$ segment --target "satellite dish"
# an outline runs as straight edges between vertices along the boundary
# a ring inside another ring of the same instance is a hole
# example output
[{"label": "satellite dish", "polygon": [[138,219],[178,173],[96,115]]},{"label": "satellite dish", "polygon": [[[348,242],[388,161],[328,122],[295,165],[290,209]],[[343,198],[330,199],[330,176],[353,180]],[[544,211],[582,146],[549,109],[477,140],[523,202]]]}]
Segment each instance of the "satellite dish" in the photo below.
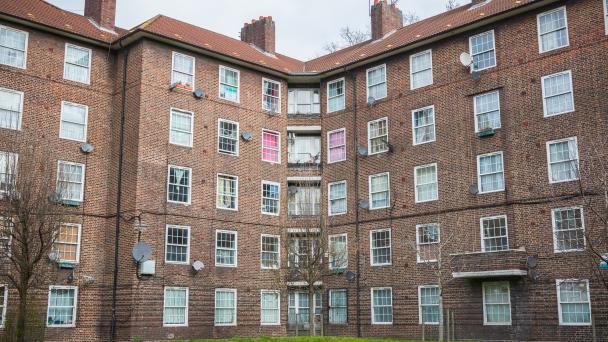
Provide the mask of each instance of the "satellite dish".
[{"label": "satellite dish", "polygon": [[59,259],[59,255],[57,251],[54,250],[49,253],[48,257],[51,262],[57,262]]},{"label": "satellite dish", "polygon": [[369,201],[367,200],[359,200],[359,202],[358,203],[360,208],[364,209],[368,209],[369,207]]},{"label": "satellite dish", "polygon": [[460,63],[464,66],[467,67],[471,66],[472,62],[473,62],[471,57],[469,53],[465,52],[463,52],[462,54],[461,52],[459,59],[460,59]]},{"label": "satellite dish", "polygon": [[471,74],[471,78],[475,81],[479,81],[481,78],[481,73],[478,71],[473,71]]},{"label": "satellite dish", "polygon": [[359,154],[359,155],[364,156],[368,155],[368,152],[367,147],[363,146],[359,146],[358,145],[357,150]]},{"label": "satellite dish", "polygon": [[136,262],[141,263],[149,260],[151,255],[151,247],[146,243],[142,241],[140,241],[134,246],[132,251],[132,255]]},{"label": "satellite dish", "polygon": [[375,104],[376,100],[373,96],[369,96],[371,97],[368,97],[368,104],[372,106]]},{"label": "satellite dish", "polygon": [[468,192],[474,195],[478,194],[478,185],[475,183],[474,183],[470,185],[468,189]]},{"label": "satellite dish", "polygon": [[243,140],[247,141],[251,141],[253,138],[252,134],[250,133],[252,132],[243,132],[241,136]]},{"label": "satellite dish", "polygon": [[203,270],[204,268],[204,263],[202,261],[198,261],[198,260],[193,262],[192,267],[195,272],[199,272]]},{"label": "satellite dish", "polygon": [[528,273],[529,278],[536,281],[537,280],[541,277],[540,276],[537,270],[529,270]]},{"label": "satellite dish", "polygon": [[193,91],[193,96],[198,99],[199,99],[203,98],[205,94],[203,90],[201,88],[197,88],[197,89]]},{"label": "satellite dish", "polygon": [[526,261],[529,268],[536,268],[538,264],[538,258],[535,256],[528,256]]},{"label": "satellite dish", "polygon": [[353,281],[356,279],[356,274],[353,272],[349,271],[345,273],[345,276],[347,280],[352,282]]},{"label": "satellite dish", "polygon": [[292,186],[288,186],[288,193],[291,194],[296,194],[298,191],[298,187],[293,185]]},{"label": "satellite dish", "polygon": [[88,154],[92,152],[93,152],[94,148],[90,143],[84,143],[80,145],[80,148],[83,153]]}]

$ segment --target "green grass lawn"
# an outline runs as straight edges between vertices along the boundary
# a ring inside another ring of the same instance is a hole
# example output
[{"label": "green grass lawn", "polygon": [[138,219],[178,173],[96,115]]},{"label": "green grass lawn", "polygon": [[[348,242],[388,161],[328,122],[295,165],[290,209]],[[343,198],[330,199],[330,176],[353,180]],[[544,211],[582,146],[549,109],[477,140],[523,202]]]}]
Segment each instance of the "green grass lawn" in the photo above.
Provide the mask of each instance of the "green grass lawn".
[{"label": "green grass lawn", "polygon": [[237,338],[221,340],[194,340],[180,341],[183,342],[215,342],[222,341],[229,342],[227,341],[236,342],[416,342],[413,340],[406,340],[384,339],[375,339],[344,337],[260,337],[258,338]]}]

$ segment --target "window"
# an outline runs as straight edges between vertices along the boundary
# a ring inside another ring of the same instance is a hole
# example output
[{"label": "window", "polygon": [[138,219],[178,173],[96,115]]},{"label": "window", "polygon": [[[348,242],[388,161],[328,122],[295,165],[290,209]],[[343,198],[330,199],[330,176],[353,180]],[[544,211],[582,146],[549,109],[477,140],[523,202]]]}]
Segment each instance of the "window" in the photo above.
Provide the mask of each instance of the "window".
[{"label": "window", "polygon": [[328,186],[329,197],[328,195],[329,204],[328,208],[330,216],[335,215],[346,214],[347,210],[347,181],[341,181],[339,182],[329,183]]},{"label": "window", "polygon": [[272,131],[267,130],[263,130],[262,135],[262,160],[267,162],[280,164],[281,161],[280,156],[280,133]]},{"label": "window", "polygon": [[507,219],[505,215],[498,216],[481,218],[480,221],[482,241],[482,251],[489,252],[505,250],[509,250],[508,240]]},{"label": "window", "polygon": [[77,163],[62,161],[58,161],[57,182],[57,191],[60,195],[62,200],[68,201],[83,202],[84,189],[85,165]]},{"label": "window", "polygon": [[439,324],[439,287],[436,285],[427,285],[423,286],[419,286],[418,289],[419,315],[419,320],[420,324],[433,325]]},{"label": "window", "polygon": [[171,84],[181,84],[188,89],[194,89],[195,62],[195,58],[190,56],[175,52],[173,52],[172,59],[172,73]]},{"label": "window", "polygon": [[[288,313],[288,320],[290,327],[298,323],[300,329],[304,328],[309,330],[309,296],[307,292],[291,291],[289,292]],[[315,318],[320,320],[322,302],[321,301],[321,293],[317,292],[313,297],[314,302]]]},{"label": "window", "polygon": [[21,92],[0,88],[0,128],[19,130],[21,127],[21,120],[23,108],[23,93]]},{"label": "window", "polygon": [[227,120],[219,119],[218,122],[218,152],[220,153],[238,156],[239,152],[238,138],[239,134],[239,123]]},{"label": "window", "polygon": [[416,167],[415,170],[415,202],[419,203],[438,200],[437,163]]},{"label": "window", "polygon": [[26,61],[28,37],[28,33],[26,32],[14,29],[4,26],[0,26],[0,64],[2,64],[24,69],[26,68]]},{"label": "window", "polygon": [[321,191],[320,184],[315,181],[300,181],[296,182],[288,182],[288,212],[289,216],[318,216],[320,213]]},{"label": "window", "polygon": [[288,132],[288,167],[311,167],[315,168],[319,166],[321,161],[321,131],[312,131],[305,132]]},{"label": "window", "polygon": [[73,286],[50,286],[49,291],[47,319],[47,327],[75,327],[78,288]]},{"label": "window", "polygon": [[559,73],[543,77],[542,78],[542,85],[544,116],[547,117],[572,112],[574,111],[574,106],[573,91],[571,71],[565,71]]},{"label": "window", "polygon": [[416,227],[417,233],[417,262],[421,263],[428,262],[437,262],[437,254],[439,250],[440,236],[440,228],[438,223],[434,223],[430,224],[418,225]]},{"label": "window", "polygon": [[217,176],[217,196],[216,207],[219,209],[234,210],[238,210],[238,177],[229,175],[219,174]]},{"label": "window", "polygon": [[191,176],[191,169],[189,168],[169,165],[168,172],[168,196],[167,201],[173,203],[177,203],[190,204],[191,198],[191,185],[192,181]]},{"label": "window", "polygon": [[371,288],[372,304],[372,324],[392,324],[393,320],[392,293],[392,288]]},{"label": "window", "polygon": [[280,89],[282,85],[278,82],[267,79],[263,79],[263,102],[262,100],[263,109],[272,113],[281,113],[281,100],[280,95],[281,93]]},{"label": "window", "polygon": [[319,251],[317,248],[318,236],[318,231],[314,231],[314,229],[303,228],[301,233],[291,233],[289,239],[288,254],[288,268],[299,267],[306,268],[310,262],[314,262],[315,257]]},{"label": "window", "polygon": [[280,264],[280,237],[272,235],[261,235],[261,269],[278,269]]},{"label": "window", "polygon": [[370,243],[371,265],[374,266],[391,265],[392,261],[391,240],[391,229],[374,230],[370,231]]},{"label": "window", "polygon": [[92,50],[90,49],[84,48],[69,44],[66,44],[65,51],[64,74],[64,79],[87,84],[90,84],[90,75]]},{"label": "window", "polygon": [[510,287],[508,282],[484,282],[482,287],[483,297],[484,321],[484,325],[511,325]]},{"label": "window", "polygon": [[279,215],[280,207],[280,184],[266,181],[262,181],[262,208],[261,210],[263,214],[275,215]]},{"label": "window", "polygon": [[13,231],[14,223],[12,219],[5,217],[0,216],[0,258],[5,258],[10,257],[11,253],[11,246]]},{"label": "window", "polygon": [[233,231],[217,230],[216,233],[216,266],[233,267],[237,267],[237,232]]},{"label": "window", "polygon": [[549,179],[550,183],[556,183],[577,180],[579,177],[579,166],[577,140],[575,137],[565,139],[552,141],[547,142],[548,165],[549,169]]},{"label": "window", "polygon": [[550,11],[539,14],[537,18],[538,24],[539,46],[539,52],[542,53],[569,46],[569,42],[567,22],[566,7],[561,7]]},{"label": "window", "polygon": [[475,132],[478,132],[490,129],[496,129],[501,128],[501,119],[499,95],[499,91],[493,91],[491,92],[485,93],[474,97]]},{"label": "window", "polygon": [[496,66],[496,57],[495,46],[494,31],[492,30],[470,37],[469,41],[470,47],[470,52],[472,59],[471,71],[478,71],[490,68]]},{"label": "window", "polygon": [[61,111],[60,134],[60,138],[84,142],[86,141],[87,135],[88,106],[63,101]]},{"label": "window", "polygon": [[496,152],[494,153],[480,155],[477,157],[478,163],[478,173],[479,193],[487,193],[504,191],[505,186],[504,181],[503,152]]},{"label": "window", "polygon": [[59,261],[63,263],[68,263],[75,264],[79,263],[81,233],[81,224],[62,223],[59,228],[53,247],[54,250],[58,253]]},{"label": "window", "polygon": [[604,3],[604,11],[605,19],[606,33],[608,36],[608,0],[605,0]]},{"label": "window", "polygon": [[346,133],[344,128],[343,128],[328,132],[328,163],[332,163],[346,160]]},{"label": "window", "polygon": [[307,89],[299,88],[297,89],[290,89],[288,99],[288,113],[291,114],[303,115],[318,114],[320,113],[320,93],[319,89]]},{"label": "window", "polygon": [[2,285],[1,287],[0,285],[0,328],[4,328],[6,319],[7,300],[8,298],[8,288],[6,285]]},{"label": "window", "polygon": [[339,234],[335,235],[329,235],[329,269],[334,270],[343,271],[347,269],[348,265],[348,251],[347,234]]},{"label": "window", "polygon": [[219,73],[220,73],[219,97],[226,100],[234,102],[240,102],[239,85],[240,72],[237,70],[221,66],[220,65]]},{"label": "window", "polygon": [[214,321],[216,326],[232,326],[236,325],[237,321],[237,310],[236,312],[237,304],[237,289],[215,289],[215,319]]},{"label": "window", "polygon": [[347,324],[347,289],[329,289],[329,324]]},{"label": "window", "polygon": [[386,67],[386,65],[382,65],[367,70],[367,94],[368,102],[372,101],[371,102],[385,98],[387,95]]},{"label": "window", "polygon": [[369,187],[370,191],[369,196],[369,201],[370,209],[375,209],[386,208],[390,206],[390,182],[389,173],[383,173],[381,174],[373,175],[369,176]]},{"label": "window", "polygon": [[413,133],[413,144],[415,145],[427,143],[435,141],[435,113],[434,106],[430,106],[412,111]]},{"label": "window", "polygon": [[327,92],[328,96],[327,103],[327,112],[329,113],[345,109],[345,80],[346,79],[343,78],[336,80],[327,83]]},{"label": "window", "polygon": [[280,325],[280,291],[261,290],[261,325]]},{"label": "window", "polygon": [[163,326],[188,326],[188,304],[189,290],[188,288],[172,287],[164,287],[164,294],[163,321]]},{"label": "window", "polygon": [[559,319],[560,325],[591,325],[591,314],[589,290],[589,284],[588,280],[582,280],[570,279],[568,280],[556,280],[556,283],[558,295],[558,303]]},{"label": "window", "polygon": [[193,119],[194,113],[177,109],[172,108],[170,114],[170,143],[172,144],[189,147],[192,147],[193,143]]},{"label": "window", "polygon": [[571,207],[569,208],[558,208],[552,210],[553,233],[554,247],[555,252],[562,252],[584,250],[586,242],[585,239],[585,235],[583,209],[582,207]]},{"label": "window", "polygon": [[368,122],[368,150],[370,155],[385,152],[389,150],[388,141],[388,117]]},{"label": "window", "polygon": [[166,225],[166,248],[165,261],[166,263],[185,264],[189,264],[190,227],[186,226]]},{"label": "window", "polygon": [[427,50],[410,56],[410,81],[412,90],[433,84],[432,54],[432,50]]},{"label": "window", "polygon": [[14,153],[0,151],[0,193],[10,191],[14,189],[16,182],[17,171],[18,163],[18,154]]}]

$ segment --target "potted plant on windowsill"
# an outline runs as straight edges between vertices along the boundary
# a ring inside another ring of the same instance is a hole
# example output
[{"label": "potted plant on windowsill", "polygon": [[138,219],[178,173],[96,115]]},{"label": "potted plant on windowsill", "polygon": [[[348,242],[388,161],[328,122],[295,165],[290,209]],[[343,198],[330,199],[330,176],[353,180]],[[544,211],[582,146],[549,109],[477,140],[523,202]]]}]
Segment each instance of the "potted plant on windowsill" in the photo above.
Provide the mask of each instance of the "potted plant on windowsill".
[{"label": "potted plant on windowsill", "polygon": [[174,84],[175,86],[175,88],[184,90],[191,91],[193,90],[193,86],[189,83],[179,81]]},{"label": "potted plant on windowsill", "polygon": [[495,135],[496,132],[495,129],[489,126],[483,126],[477,133],[477,137],[487,137]]}]

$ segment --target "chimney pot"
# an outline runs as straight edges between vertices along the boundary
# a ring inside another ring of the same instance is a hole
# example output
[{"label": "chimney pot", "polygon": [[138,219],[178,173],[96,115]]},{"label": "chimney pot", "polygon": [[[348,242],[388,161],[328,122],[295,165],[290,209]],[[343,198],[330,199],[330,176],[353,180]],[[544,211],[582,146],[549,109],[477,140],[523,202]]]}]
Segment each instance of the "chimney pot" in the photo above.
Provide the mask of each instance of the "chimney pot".
[{"label": "chimney pot", "polygon": [[85,8],[84,12],[85,16],[91,18],[97,23],[101,26],[110,29],[115,29],[116,0],[85,0]]},{"label": "chimney pot", "polygon": [[266,52],[273,54],[275,53],[275,24],[271,16],[265,17],[260,15],[259,20],[253,19],[250,25],[245,25],[241,30],[241,40],[250,44],[254,45],[260,49],[264,50]]},{"label": "chimney pot", "polygon": [[389,5],[385,0],[375,0],[371,10],[371,21],[372,39],[375,40],[382,38],[388,33],[403,27],[403,15],[401,10],[397,8],[394,3]]}]

